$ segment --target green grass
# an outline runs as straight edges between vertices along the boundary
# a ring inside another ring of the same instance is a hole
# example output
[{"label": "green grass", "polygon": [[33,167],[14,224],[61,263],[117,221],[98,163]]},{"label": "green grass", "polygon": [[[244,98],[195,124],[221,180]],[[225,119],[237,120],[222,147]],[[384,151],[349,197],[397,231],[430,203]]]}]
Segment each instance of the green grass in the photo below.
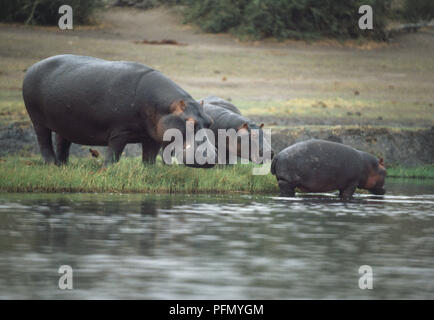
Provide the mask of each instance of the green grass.
[{"label": "green grass", "polygon": [[430,164],[432,165],[428,165],[410,168],[398,167],[387,168],[387,173],[388,177],[412,178],[428,178],[433,179],[434,177],[434,164]]},{"label": "green grass", "polygon": [[29,117],[28,117],[20,91],[12,90],[0,90],[0,125],[4,126],[9,124],[12,122],[23,122],[30,123]]},{"label": "green grass", "polygon": [[167,166],[162,164],[152,165],[143,165],[139,158],[124,158],[118,163],[103,169],[101,160],[72,158],[69,165],[59,167],[52,165],[46,165],[37,157],[27,158],[7,157],[0,160],[0,192],[101,192],[124,193],[278,193],[278,187],[274,177],[270,174],[261,176],[252,174],[253,165],[238,165],[221,167],[210,169],[198,169],[181,166]]},{"label": "green grass", "polygon": [[423,123],[432,118],[428,116],[432,110],[429,104],[415,104],[409,107],[408,103],[402,102],[359,98],[353,97],[342,98],[338,97],[324,97],[323,99],[315,97],[310,97],[306,98],[295,98],[282,101],[248,101],[238,100],[233,103],[239,107],[243,114],[250,115],[277,115],[291,117],[300,117],[337,118],[341,119],[346,118],[369,120],[376,120],[380,118],[386,120],[394,122],[413,121]]},{"label": "green grass", "polygon": [[[125,193],[236,193],[275,194],[279,192],[275,177],[270,174],[264,175],[252,175],[253,164],[215,167],[211,169],[201,169],[189,168],[181,165],[167,166],[160,163],[153,165],[143,165],[139,158],[124,158],[118,163],[104,168],[101,160],[95,159],[72,158],[68,166],[45,165],[39,157],[24,158],[10,156],[0,159],[0,192],[70,192]],[[412,168],[388,168],[388,177],[419,178],[434,178],[434,165]]]}]

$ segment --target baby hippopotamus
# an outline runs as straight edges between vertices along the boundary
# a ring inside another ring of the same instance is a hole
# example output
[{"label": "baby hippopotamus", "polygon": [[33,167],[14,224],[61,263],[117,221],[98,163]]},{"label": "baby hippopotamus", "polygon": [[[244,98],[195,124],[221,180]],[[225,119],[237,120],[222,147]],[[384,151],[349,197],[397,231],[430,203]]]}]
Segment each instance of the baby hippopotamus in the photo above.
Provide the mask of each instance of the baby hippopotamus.
[{"label": "baby hippopotamus", "polygon": [[322,140],[313,139],[306,141],[297,143],[281,151],[274,159],[271,166],[271,173],[276,176],[280,188],[281,196],[294,196],[296,187],[305,192],[327,192],[335,190],[339,190],[341,199],[350,199],[357,188],[368,189],[372,194],[381,195],[385,194],[384,183],[386,172],[383,159],[378,159],[370,154],[339,143]]}]

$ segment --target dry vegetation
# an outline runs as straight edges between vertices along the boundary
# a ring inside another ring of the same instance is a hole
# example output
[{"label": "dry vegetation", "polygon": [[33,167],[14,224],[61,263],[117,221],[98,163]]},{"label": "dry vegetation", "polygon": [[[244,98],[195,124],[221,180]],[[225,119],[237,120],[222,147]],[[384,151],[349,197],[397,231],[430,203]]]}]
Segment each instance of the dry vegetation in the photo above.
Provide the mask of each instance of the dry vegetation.
[{"label": "dry vegetation", "polygon": [[[78,27],[73,32],[61,31],[54,27],[28,27],[0,24],[0,125],[13,121],[26,121],[21,94],[21,84],[27,67],[43,58],[56,54],[69,53],[88,55],[114,60],[131,60],[144,63],[160,70],[178,83],[195,97],[200,98],[211,94],[231,99],[247,114],[263,114],[292,117],[349,118],[357,122],[358,117],[374,120],[378,119],[401,126],[430,126],[434,124],[433,112],[434,72],[434,29],[426,29],[416,34],[406,35],[387,45],[378,45],[370,42],[360,43],[355,42],[341,43],[326,40],[311,44],[298,41],[288,41],[280,43],[271,40],[241,43],[228,35],[203,34],[194,27],[181,24],[181,17],[170,9],[161,8],[144,11],[117,8],[109,10],[99,16],[100,25]],[[189,44],[186,46],[152,45],[134,43],[146,39],[150,41],[170,39]]]}]

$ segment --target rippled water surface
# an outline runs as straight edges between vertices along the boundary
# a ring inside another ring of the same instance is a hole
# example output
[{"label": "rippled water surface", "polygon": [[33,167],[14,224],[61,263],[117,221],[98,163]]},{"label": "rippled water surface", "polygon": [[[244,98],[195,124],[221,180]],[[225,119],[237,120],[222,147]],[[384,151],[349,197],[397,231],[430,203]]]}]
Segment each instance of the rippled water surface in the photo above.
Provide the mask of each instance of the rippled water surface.
[{"label": "rippled water surface", "polygon": [[[434,299],[434,185],[433,181],[390,180],[387,187],[389,192],[384,198],[361,195],[349,203],[339,202],[334,195],[301,195],[287,199],[277,197],[236,195],[231,196],[70,194],[0,194],[0,298],[85,299],[109,298],[188,299],[288,299],[311,298],[327,299],[406,298]],[[58,288],[59,277],[58,270],[61,265],[70,265],[73,269],[73,290],[63,291]],[[362,264],[373,267],[374,278],[372,290],[360,290],[358,269]]]}]

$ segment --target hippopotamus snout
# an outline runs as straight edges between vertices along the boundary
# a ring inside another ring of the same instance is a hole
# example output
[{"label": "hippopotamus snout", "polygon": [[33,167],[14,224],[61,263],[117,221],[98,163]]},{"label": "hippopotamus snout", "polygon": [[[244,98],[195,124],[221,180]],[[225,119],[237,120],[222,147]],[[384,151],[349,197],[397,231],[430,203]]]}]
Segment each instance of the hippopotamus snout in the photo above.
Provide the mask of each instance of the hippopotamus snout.
[{"label": "hippopotamus snout", "polygon": [[369,192],[375,195],[384,195],[386,193],[386,189],[384,188],[383,184],[375,186],[374,188],[368,189]]},{"label": "hippopotamus snout", "polygon": [[377,188],[369,190],[372,194],[377,195],[384,195],[386,193],[386,189],[384,188]]}]

